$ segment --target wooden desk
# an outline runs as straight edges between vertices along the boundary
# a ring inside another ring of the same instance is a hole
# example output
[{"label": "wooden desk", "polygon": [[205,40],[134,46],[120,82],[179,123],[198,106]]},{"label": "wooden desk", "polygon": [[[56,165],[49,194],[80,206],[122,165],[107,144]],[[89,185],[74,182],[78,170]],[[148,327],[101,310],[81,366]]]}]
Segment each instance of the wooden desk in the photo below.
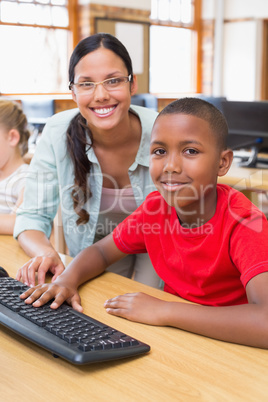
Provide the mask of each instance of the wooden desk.
[{"label": "wooden desk", "polygon": [[[154,327],[136,323],[108,315],[103,307],[104,300],[113,296],[127,292],[142,291],[167,300],[178,300],[174,296],[111,273],[106,273],[82,287],[80,292],[86,313],[151,345],[151,353],[139,357],[105,363],[94,364],[86,366],[74,366],[59,358],[55,358],[48,352],[36,346],[1,326],[0,375],[0,400],[4,402],[63,401],[67,402],[100,401],[148,401],[152,402],[165,401],[217,401],[250,401],[254,402],[268,401],[268,350],[264,350],[221,342],[168,327]],[[10,276],[14,276],[18,268],[29,259],[10,236],[0,236],[0,264],[9,271]]]},{"label": "wooden desk", "polygon": [[219,183],[227,184],[240,190],[259,191],[268,191],[268,168],[255,168],[239,167],[237,162],[238,161],[234,160],[230,169],[226,175],[218,179]]},{"label": "wooden desk", "polygon": [[226,175],[218,178],[218,183],[227,184],[244,193],[251,201],[262,209],[261,207],[259,194],[261,193],[268,192],[268,168],[255,168],[239,167],[237,162],[235,158],[230,169]]}]

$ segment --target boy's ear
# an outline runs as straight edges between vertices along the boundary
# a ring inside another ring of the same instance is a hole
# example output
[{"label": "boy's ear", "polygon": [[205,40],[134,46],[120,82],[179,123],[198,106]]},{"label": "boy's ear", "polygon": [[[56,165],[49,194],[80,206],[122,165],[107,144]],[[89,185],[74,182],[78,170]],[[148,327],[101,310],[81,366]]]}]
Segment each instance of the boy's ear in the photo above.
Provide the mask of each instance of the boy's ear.
[{"label": "boy's ear", "polygon": [[218,172],[218,176],[224,176],[228,171],[231,166],[233,159],[233,151],[230,149],[228,149],[221,152],[219,167]]},{"label": "boy's ear", "polygon": [[20,134],[18,130],[16,129],[11,129],[8,133],[8,137],[9,143],[11,146],[16,147],[20,140]]},{"label": "boy's ear", "polygon": [[135,95],[138,89],[137,76],[135,75],[133,75],[133,81],[131,83],[131,91],[130,89],[131,96]]}]

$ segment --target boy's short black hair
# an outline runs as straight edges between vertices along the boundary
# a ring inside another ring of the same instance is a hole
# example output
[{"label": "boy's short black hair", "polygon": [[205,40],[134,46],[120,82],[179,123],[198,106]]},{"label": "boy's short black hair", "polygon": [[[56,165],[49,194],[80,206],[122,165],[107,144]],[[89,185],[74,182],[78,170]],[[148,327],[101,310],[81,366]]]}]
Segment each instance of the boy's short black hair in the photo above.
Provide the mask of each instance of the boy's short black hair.
[{"label": "boy's short black hair", "polygon": [[172,114],[181,114],[192,115],[200,118],[208,122],[212,130],[215,134],[220,149],[224,151],[227,147],[228,126],[227,122],[224,116],[219,109],[218,110],[215,106],[208,102],[199,98],[190,97],[186,97],[174,101],[169,104],[161,111],[157,117],[157,119],[163,115]]}]

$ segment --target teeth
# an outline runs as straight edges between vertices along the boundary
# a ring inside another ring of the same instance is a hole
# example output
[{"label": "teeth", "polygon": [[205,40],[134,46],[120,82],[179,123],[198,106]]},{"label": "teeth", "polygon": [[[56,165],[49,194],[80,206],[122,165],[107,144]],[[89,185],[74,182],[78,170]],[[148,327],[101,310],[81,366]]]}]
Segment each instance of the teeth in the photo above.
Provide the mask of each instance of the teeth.
[{"label": "teeth", "polygon": [[108,113],[112,111],[115,107],[109,107],[111,108],[106,108],[94,109],[94,111],[98,114],[99,114],[103,115]]},{"label": "teeth", "polygon": [[178,183],[164,183],[168,186],[172,186],[170,187],[174,186],[178,186],[180,184]]}]

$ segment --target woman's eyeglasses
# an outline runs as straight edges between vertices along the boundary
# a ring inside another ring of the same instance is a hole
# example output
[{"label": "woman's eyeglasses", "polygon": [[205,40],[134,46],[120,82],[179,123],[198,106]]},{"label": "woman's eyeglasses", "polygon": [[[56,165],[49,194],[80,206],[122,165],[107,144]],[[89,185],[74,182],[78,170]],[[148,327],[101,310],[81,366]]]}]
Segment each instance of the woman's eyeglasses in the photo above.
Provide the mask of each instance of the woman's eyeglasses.
[{"label": "woman's eyeglasses", "polygon": [[129,76],[121,77],[117,77],[109,78],[103,81],[99,82],[91,82],[71,83],[69,84],[69,88],[71,91],[74,87],[76,93],[81,94],[90,94],[94,93],[95,89],[96,89],[97,85],[103,85],[103,86],[107,91],[111,91],[120,89],[126,83],[131,81],[132,75],[130,74]]}]

